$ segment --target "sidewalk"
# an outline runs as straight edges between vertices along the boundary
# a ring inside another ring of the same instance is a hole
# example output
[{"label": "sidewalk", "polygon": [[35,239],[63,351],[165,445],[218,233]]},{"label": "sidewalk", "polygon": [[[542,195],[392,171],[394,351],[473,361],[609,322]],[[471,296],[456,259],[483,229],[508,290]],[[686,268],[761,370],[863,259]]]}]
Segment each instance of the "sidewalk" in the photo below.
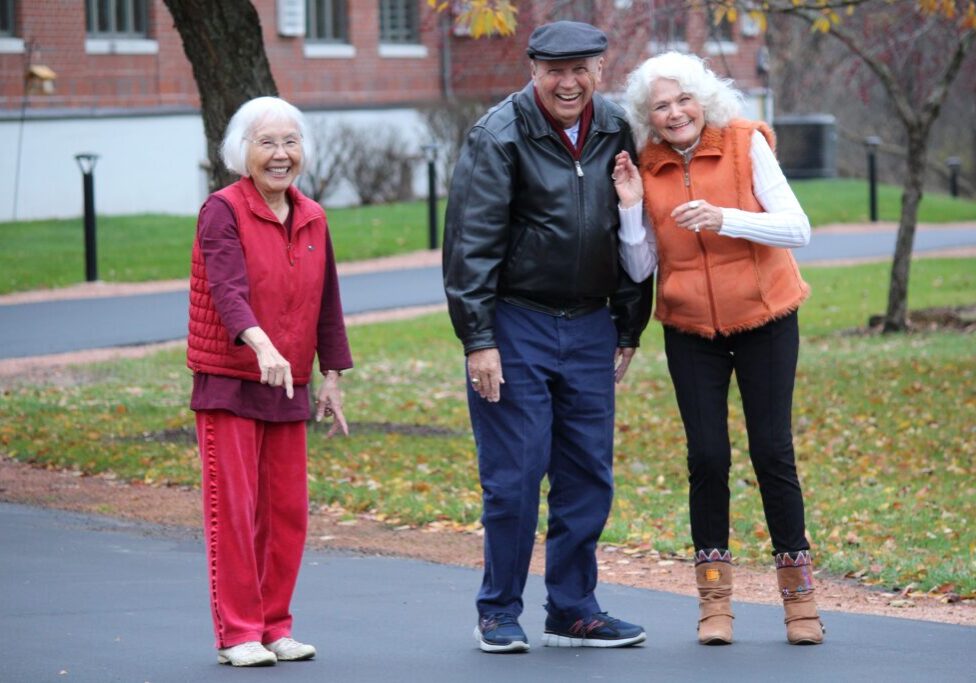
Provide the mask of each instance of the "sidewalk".
[{"label": "sidewalk", "polygon": [[646,646],[621,650],[541,648],[544,590],[539,576],[529,576],[522,621],[533,649],[526,655],[488,655],[478,651],[472,637],[475,595],[481,574],[477,570],[399,559],[327,552],[307,552],[293,605],[297,636],[317,645],[320,655],[311,662],[284,664],[265,670],[237,670],[216,664],[207,598],[203,542],[188,531],[0,503],[0,595],[0,632],[10,651],[0,662],[0,680],[15,682],[72,681],[76,683],[219,681],[242,680],[457,683],[502,680],[512,683],[579,680],[642,681],[906,681],[937,680],[943,683],[974,680],[970,653],[976,640],[976,628],[824,611],[828,639],[823,646],[801,647],[786,644],[780,606],[736,604],[736,642],[730,647],[702,647],[693,636],[698,607],[694,598],[605,584],[598,589],[601,603],[610,612],[643,624],[649,636]]},{"label": "sidewalk", "polygon": [[[88,284],[59,291],[26,293],[0,297],[0,360],[64,353],[78,350],[148,344],[185,338],[187,323],[186,283],[172,281],[134,286],[138,294],[118,295],[122,291],[132,291],[132,285]],[[340,277],[344,309],[348,316],[417,307],[422,311],[445,304],[439,254],[436,250],[341,266]],[[895,225],[825,227],[818,229],[808,247],[793,251],[800,264],[851,263],[891,258],[895,236]],[[936,226],[920,226],[916,237],[915,254],[976,255],[976,224]]]}]

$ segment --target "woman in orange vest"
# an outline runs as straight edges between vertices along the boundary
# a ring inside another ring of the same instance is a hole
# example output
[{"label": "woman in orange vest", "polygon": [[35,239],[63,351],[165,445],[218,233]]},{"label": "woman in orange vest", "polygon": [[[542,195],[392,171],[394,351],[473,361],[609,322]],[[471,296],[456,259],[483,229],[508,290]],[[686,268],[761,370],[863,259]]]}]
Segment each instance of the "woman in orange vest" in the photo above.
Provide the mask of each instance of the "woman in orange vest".
[{"label": "woman in orange vest", "polygon": [[245,102],[230,120],[221,150],[225,165],[242,179],[208,197],[200,212],[192,257],[187,365],[194,371],[191,407],[195,412],[201,461],[204,520],[211,607],[219,662],[236,666],[260,666],[315,657],[315,647],[292,639],[290,604],[303,552],[307,525],[306,422],[311,416],[309,389],[316,353],[323,376],[317,394],[315,418],[335,417],[328,436],[348,432],[339,385],[340,372],[352,366],[339,293],[334,256],[323,209],[293,186],[311,150],[304,117],[295,107],[276,97],[261,97]]},{"label": "woman in orange vest", "polygon": [[791,409],[799,342],[797,310],[809,293],[789,248],[806,246],[810,235],[809,221],[787,183],[773,153],[774,135],[765,123],[738,119],[742,96],[695,56],[670,52],[647,60],[629,76],[625,105],[640,152],[637,166],[625,152],[617,156],[613,175],[621,206],[620,252],[623,266],[635,281],[643,281],[657,269],[656,318],[663,323],[668,366],[686,433],[690,489],[690,518],[700,604],[698,640],[706,645],[732,643],[732,558],[729,549],[729,476],[731,453],[727,422],[729,381],[734,372],[742,398],[752,463],[758,480],[786,614],[787,639],[794,644],[822,643],[823,630],[813,597],[812,564],[805,528],[803,498],[795,464],[791,427]]}]

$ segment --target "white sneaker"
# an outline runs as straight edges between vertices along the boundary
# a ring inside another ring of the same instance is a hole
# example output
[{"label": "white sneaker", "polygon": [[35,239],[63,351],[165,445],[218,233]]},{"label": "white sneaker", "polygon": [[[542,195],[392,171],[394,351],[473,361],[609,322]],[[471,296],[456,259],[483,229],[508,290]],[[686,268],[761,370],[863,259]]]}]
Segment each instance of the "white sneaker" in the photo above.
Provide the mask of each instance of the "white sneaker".
[{"label": "white sneaker", "polygon": [[270,666],[275,664],[277,660],[275,653],[265,648],[258,641],[249,641],[229,648],[218,649],[218,663],[223,664],[229,664],[236,667],[265,666]]},{"label": "white sneaker", "polygon": [[316,654],[316,650],[314,646],[299,642],[289,637],[283,637],[271,643],[265,644],[264,647],[275,655],[279,661],[299,661],[312,659]]}]

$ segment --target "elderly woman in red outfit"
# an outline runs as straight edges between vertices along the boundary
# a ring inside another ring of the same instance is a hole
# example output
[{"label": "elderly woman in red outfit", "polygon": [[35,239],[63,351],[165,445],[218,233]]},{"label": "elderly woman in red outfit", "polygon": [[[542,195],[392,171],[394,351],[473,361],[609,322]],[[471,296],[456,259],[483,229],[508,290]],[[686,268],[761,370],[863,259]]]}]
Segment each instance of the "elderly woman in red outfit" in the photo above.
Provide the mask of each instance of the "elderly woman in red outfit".
[{"label": "elderly woman in red outfit", "polygon": [[195,412],[202,467],[202,491],[211,606],[219,662],[239,666],[260,666],[315,657],[315,647],[293,640],[290,603],[299,570],[307,529],[306,420],[311,416],[309,391],[316,352],[323,377],[316,395],[316,419],[335,418],[328,435],[349,431],[343,414],[339,377],[352,363],[344,324],[333,252],[323,209],[293,186],[310,151],[304,117],[295,107],[275,97],[260,97],[247,102],[232,116],[221,149],[226,166],[242,179],[208,197],[200,212],[192,256],[188,365],[194,372],[191,407]]}]

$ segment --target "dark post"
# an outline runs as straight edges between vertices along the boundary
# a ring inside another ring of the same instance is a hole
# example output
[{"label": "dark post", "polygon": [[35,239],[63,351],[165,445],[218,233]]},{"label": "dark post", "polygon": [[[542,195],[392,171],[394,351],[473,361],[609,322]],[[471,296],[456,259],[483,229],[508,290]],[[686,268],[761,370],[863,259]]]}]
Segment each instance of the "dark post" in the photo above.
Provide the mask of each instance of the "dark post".
[{"label": "dark post", "polygon": [[99,155],[91,153],[81,153],[74,156],[83,175],[84,207],[84,230],[85,264],[86,281],[92,282],[97,280],[97,262],[96,227],[94,197],[93,170]]},{"label": "dark post", "polygon": [[958,178],[961,165],[961,161],[959,157],[949,157],[946,162],[950,172],[949,184],[950,194],[953,197],[959,197]]},{"label": "dark post", "polygon": [[436,182],[436,162],[438,145],[433,142],[422,146],[427,163],[428,177],[428,238],[429,249],[436,249],[438,245],[437,195]]},{"label": "dark post", "polygon": [[867,153],[869,192],[869,205],[870,221],[875,223],[878,219],[877,192],[876,157],[877,149],[881,143],[880,137],[874,136],[868,136],[864,141]]}]

